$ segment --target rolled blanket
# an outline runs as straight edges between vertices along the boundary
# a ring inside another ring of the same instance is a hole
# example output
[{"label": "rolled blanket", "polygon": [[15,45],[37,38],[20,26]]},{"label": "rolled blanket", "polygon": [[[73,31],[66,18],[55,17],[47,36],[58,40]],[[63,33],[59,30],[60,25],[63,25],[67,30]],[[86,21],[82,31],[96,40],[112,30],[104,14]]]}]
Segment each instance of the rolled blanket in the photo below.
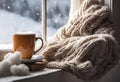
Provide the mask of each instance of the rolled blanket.
[{"label": "rolled blanket", "polygon": [[64,70],[66,70],[72,73],[81,79],[86,80],[97,80],[101,78],[104,75],[115,65],[116,65],[119,59],[119,57],[120,51],[119,46],[116,40],[116,37],[113,36],[116,31],[114,31],[112,22],[109,19],[109,17],[110,13],[108,8],[99,2],[101,0],[84,0],[81,5],[73,19],[69,21],[66,25],[60,28],[57,32],[56,36],[53,41],[49,42],[46,46],[41,53],[42,54],[44,55],[49,62],[47,66],[50,68],[60,68]]}]

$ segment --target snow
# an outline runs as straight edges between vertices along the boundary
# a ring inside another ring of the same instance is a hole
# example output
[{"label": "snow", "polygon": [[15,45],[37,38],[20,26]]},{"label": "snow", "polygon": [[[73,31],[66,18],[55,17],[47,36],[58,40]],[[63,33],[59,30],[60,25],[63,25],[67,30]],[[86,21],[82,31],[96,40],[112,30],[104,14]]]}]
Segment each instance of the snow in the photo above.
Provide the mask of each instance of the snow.
[{"label": "snow", "polygon": [[[0,0],[0,44],[7,44],[12,43],[12,34],[16,33],[17,32],[26,32],[31,31],[35,33],[36,33],[37,36],[41,36],[41,29],[42,31],[41,24],[41,0]],[[47,35],[48,40],[52,39],[54,35],[56,32],[56,30],[62,26],[67,23],[69,14],[70,2],[70,0],[63,0],[65,1],[57,0],[47,0],[47,19],[48,37]]]},{"label": "snow", "polygon": [[[41,32],[42,28],[41,27],[41,23],[36,22],[33,20],[32,19],[23,17],[17,14],[8,12],[3,10],[0,10],[0,44],[9,43],[13,42],[12,41],[12,35],[17,32],[26,32],[31,31],[37,34],[35,35],[37,36],[41,36]],[[50,27],[48,27],[48,31],[47,34],[48,32],[48,37],[50,37],[54,35],[56,31],[56,30]]]}]

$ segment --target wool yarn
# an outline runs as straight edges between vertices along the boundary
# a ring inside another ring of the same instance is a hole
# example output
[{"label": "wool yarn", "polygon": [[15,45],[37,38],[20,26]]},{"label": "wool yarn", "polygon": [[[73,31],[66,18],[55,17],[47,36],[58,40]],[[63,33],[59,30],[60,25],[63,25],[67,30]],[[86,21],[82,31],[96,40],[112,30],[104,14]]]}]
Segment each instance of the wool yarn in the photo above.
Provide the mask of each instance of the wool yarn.
[{"label": "wool yarn", "polygon": [[118,42],[114,34],[116,31],[114,30],[114,26],[111,20],[110,19],[110,12],[107,6],[103,5],[100,1],[101,0],[84,0],[74,16],[73,17],[68,23],[60,28],[57,32],[54,39],[50,42],[47,43],[47,44],[41,52],[41,54],[43,54],[45,56],[49,63],[46,65],[50,68],[59,68],[70,72],[75,75],[79,78],[85,80],[97,80],[104,76],[108,71],[118,63],[120,51],[119,47]]}]

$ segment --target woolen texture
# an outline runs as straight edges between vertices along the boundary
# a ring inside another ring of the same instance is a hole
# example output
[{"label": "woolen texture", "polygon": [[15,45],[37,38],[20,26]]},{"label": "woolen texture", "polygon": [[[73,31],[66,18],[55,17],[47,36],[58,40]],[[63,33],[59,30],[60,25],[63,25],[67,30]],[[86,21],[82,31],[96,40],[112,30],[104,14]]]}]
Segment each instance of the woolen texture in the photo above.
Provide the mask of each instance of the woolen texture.
[{"label": "woolen texture", "polygon": [[70,72],[75,75],[79,78],[85,80],[97,80],[101,78],[104,75],[113,67],[118,63],[120,51],[119,48],[119,36],[115,26],[114,25],[110,19],[111,18],[109,8],[103,5],[103,3],[99,0],[84,0],[81,5],[79,9],[77,11],[73,19],[71,20],[64,26],[59,29],[56,34],[54,40],[53,40],[47,44],[41,53],[42,54],[44,55],[49,62],[47,66],[50,68],[58,68],[69,71]]}]

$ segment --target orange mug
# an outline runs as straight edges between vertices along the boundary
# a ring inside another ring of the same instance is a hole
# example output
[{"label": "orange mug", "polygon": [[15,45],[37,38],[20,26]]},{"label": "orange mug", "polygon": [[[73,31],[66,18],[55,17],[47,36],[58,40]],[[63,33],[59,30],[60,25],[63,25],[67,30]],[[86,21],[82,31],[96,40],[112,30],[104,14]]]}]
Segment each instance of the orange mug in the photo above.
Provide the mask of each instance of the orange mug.
[{"label": "orange mug", "polygon": [[[22,34],[14,34],[13,37],[13,45],[14,51],[20,51],[22,54],[21,58],[24,59],[31,59],[32,55],[36,53],[40,50],[42,49],[43,45],[43,39],[40,37],[36,37],[36,35],[31,33],[32,34],[24,34],[20,33]],[[41,45],[39,49],[35,50],[35,43],[39,38],[41,41]]]}]

